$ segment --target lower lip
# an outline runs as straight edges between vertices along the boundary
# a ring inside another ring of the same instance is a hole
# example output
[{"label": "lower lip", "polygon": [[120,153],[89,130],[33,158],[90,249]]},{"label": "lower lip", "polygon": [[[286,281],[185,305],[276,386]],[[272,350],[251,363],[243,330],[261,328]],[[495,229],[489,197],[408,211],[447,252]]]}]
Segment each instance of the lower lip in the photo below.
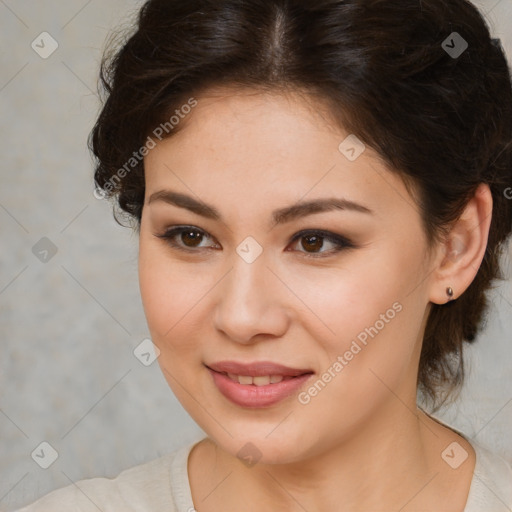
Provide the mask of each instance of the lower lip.
[{"label": "lower lip", "polygon": [[243,385],[230,379],[228,376],[212,370],[208,368],[213,378],[215,384],[223,396],[239,406],[251,408],[258,408],[270,406],[296,393],[313,374],[307,374],[284,380],[279,383],[265,385],[261,386],[251,385]]}]

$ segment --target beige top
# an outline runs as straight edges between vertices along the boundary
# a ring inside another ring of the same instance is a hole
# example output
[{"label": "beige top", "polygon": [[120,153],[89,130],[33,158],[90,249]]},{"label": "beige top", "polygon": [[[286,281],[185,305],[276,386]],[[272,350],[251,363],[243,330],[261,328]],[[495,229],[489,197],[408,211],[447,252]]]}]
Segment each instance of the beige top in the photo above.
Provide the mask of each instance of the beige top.
[{"label": "beige top", "polygon": [[[103,512],[195,512],[187,470],[188,456],[194,445],[205,438],[201,437],[169,454],[123,471],[115,478],[94,478],[81,480],[73,484],[51,492],[34,503],[16,512]],[[475,442],[468,439],[476,452],[476,464],[468,498],[464,512],[512,512],[512,468],[503,458],[489,451]]]}]

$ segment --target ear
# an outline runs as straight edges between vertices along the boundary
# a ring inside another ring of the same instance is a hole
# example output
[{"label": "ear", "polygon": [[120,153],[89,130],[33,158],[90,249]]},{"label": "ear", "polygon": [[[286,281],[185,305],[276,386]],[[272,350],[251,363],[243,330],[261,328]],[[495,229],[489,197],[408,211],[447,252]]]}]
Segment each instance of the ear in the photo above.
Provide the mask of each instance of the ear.
[{"label": "ear", "polygon": [[[468,203],[459,219],[454,223],[449,233],[440,248],[436,269],[433,273],[429,295],[429,300],[434,303],[441,304],[457,299],[469,286],[474,279],[482,262],[486,250],[492,215],[493,200],[489,187],[485,184],[480,184],[473,197]],[[448,287],[454,291],[451,299],[447,291]]]}]

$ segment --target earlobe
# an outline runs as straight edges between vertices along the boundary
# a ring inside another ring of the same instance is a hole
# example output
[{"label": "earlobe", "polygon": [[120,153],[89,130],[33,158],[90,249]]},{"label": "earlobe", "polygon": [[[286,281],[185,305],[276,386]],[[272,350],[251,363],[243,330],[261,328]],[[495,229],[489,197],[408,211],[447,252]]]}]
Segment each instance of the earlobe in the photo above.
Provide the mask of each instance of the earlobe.
[{"label": "earlobe", "polygon": [[460,297],[473,281],[479,269],[485,253],[491,221],[493,200],[489,187],[485,184],[480,184],[474,195],[467,204],[460,218],[454,223],[444,241],[438,266],[432,276],[429,301],[438,304],[445,304]]}]

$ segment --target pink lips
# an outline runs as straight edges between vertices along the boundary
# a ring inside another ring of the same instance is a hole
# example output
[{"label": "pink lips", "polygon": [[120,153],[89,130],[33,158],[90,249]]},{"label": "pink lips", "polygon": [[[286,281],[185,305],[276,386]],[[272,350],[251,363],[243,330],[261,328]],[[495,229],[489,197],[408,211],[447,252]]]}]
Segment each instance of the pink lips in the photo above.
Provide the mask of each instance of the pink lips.
[{"label": "pink lips", "polygon": [[[240,407],[255,408],[268,407],[296,393],[314,373],[308,369],[297,369],[266,361],[247,364],[238,363],[233,361],[225,361],[206,365],[216,386],[223,396]],[[265,376],[280,375],[286,378],[282,382],[259,386],[253,384],[245,385],[232,380],[227,373],[243,376]]]}]

